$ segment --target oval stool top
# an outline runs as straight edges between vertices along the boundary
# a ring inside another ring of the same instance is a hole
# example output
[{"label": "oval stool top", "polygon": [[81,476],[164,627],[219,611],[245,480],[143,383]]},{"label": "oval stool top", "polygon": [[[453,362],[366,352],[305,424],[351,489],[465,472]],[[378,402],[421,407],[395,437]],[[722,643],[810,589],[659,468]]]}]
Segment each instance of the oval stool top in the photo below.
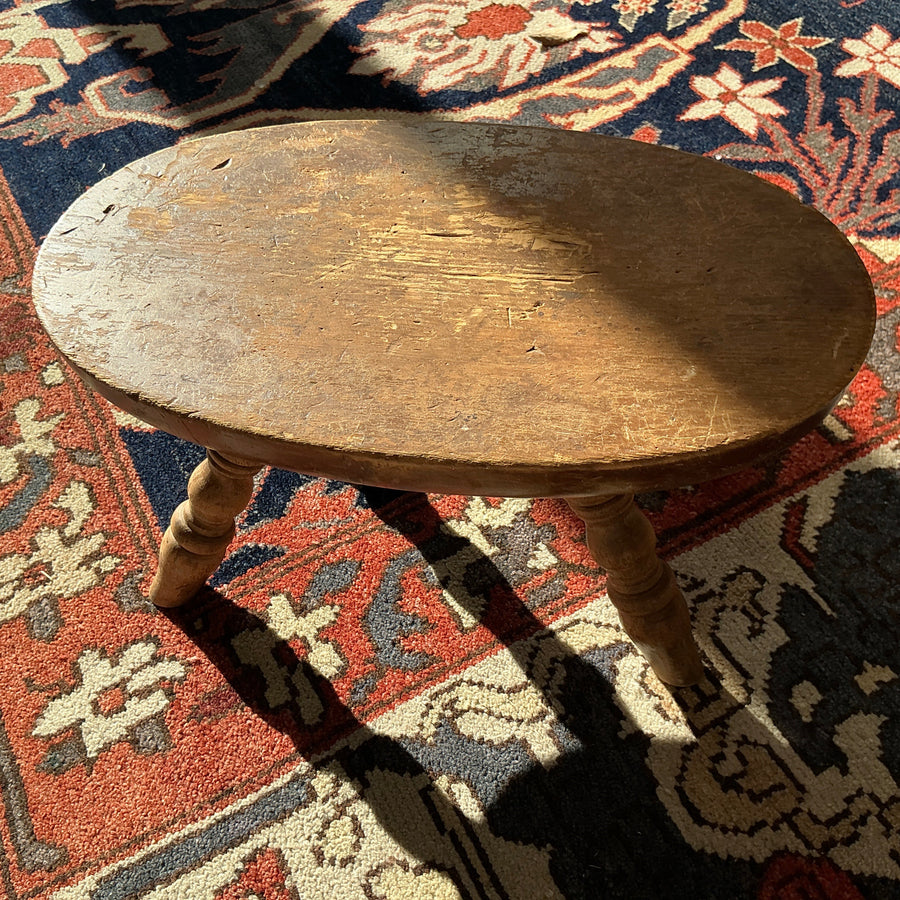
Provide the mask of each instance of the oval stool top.
[{"label": "oval stool top", "polygon": [[475,124],[336,121],[276,126],[189,140],[129,165],[85,192],[53,227],[40,252],[33,285],[38,314],[55,344],[90,384],[117,405],[155,426],[213,448],[308,473],[410,489],[519,496],[574,495],[672,486],[718,476],[793,441],[824,418],[863,361],[874,329],[874,298],[868,275],[851,245],[823,216],[763,180],[705,158],[616,138],[546,129]]}]

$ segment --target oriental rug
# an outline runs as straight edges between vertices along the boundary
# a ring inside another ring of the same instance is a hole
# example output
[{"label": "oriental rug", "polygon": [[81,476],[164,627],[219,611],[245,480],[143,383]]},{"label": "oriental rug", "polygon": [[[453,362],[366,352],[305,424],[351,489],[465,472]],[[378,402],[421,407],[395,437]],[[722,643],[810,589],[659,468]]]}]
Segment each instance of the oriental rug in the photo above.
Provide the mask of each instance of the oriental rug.
[{"label": "oriental rug", "polygon": [[[0,2],[0,897],[69,900],[295,898],[509,898],[894,898],[900,896],[900,10],[895,0],[34,0]],[[60,212],[87,187],[129,161],[192,135],[303,119],[371,116],[501,122],[598,131],[715,157],[790,190],[829,216],[852,240],[877,286],[879,323],[869,360],[824,425],[783,455],[725,480],[640,497],[690,603],[709,678],[697,688],[667,691],[624,637],[585,546],[582,526],[561,502],[402,494],[266,470],[229,553],[206,593],[184,612],[164,616],[144,600],[160,535],[203,451],[146,428],[88,393],[50,348],[33,316],[28,291],[35,250]]]}]

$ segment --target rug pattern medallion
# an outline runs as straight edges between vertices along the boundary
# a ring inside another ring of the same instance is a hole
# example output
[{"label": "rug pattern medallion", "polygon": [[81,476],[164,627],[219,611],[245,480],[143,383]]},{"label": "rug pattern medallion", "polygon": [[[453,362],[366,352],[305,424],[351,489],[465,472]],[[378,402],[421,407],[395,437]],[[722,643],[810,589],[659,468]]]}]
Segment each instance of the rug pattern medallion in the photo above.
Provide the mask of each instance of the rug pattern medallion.
[{"label": "rug pattern medallion", "polygon": [[[650,898],[821,898],[896,897],[900,888],[900,202],[900,10],[886,0],[582,0],[0,0],[0,897],[69,900],[295,898]],[[828,214],[854,244],[876,284],[879,319],[870,357],[824,425],[781,456],[718,482],[639,497],[688,598],[709,678],[695,689],[667,691],[623,636],[576,519],[561,502],[404,494],[264,469],[225,561],[195,605],[164,615],[145,601],[159,537],[203,451],[142,425],[86,391],[44,337],[29,302],[35,250],[56,218],[86,187],[138,157],[196,134],[306,119],[370,116],[496,122],[592,130],[708,155],[767,179]]]}]

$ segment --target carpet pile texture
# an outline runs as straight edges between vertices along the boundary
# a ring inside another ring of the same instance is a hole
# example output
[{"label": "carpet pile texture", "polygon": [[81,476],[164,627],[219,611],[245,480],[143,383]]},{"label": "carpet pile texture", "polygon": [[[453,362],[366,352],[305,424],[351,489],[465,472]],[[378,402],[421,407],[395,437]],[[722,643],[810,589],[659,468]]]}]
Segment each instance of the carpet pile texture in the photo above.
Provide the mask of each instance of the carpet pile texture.
[{"label": "carpet pile texture", "polygon": [[[892,0],[71,0],[1,0],[0,19],[0,895],[7,898],[249,900],[720,898],[897,898],[900,885],[900,8]],[[370,117],[501,122],[603,132],[715,157],[792,191],[830,217],[854,243],[877,287],[879,321],[871,356],[825,424],[783,455],[723,481],[640,497],[690,604],[709,678],[697,688],[667,691],[624,636],[584,543],[583,527],[560,501],[406,495],[266,469],[212,586],[185,612],[163,615],[144,600],[160,535],[203,451],[153,431],[87,392],[46,341],[29,305],[30,274],[37,245],[66,206],[90,185],[134,159],[193,135],[304,119]]]}]

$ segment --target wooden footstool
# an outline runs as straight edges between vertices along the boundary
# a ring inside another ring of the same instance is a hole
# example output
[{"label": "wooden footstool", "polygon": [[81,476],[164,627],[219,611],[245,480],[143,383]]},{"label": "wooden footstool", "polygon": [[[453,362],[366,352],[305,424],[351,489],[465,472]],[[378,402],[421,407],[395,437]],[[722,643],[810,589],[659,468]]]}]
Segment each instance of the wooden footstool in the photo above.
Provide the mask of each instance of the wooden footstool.
[{"label": "wooden footstool", "polygon": [[234,518],[250,499],[254,474],[263,463],[349,482],[440,493],[563,497],[586,523],[589,549],[608,574],[608,591],[625,629],[665,683],[687,685],[703,676],[685,602],[667,565],[656,556],[653,529],[633,502],[632,492],[694,483],[725,474],[793,442],[825,417],[863,361],[874,327],[874,296],[855,250],[824,217],[764,181],[711,160],[625,140],[549,129],[480,125],[338,121],[295,124],[188,140],[129,165],[83,194],[56,224],[42,247],[33,277],[36,309],[52,340],[86,382],[113,403],[156,427],[209,448],[164,538],[150,599],[162,607],[185,603],[218,566],[234,533]]}]

